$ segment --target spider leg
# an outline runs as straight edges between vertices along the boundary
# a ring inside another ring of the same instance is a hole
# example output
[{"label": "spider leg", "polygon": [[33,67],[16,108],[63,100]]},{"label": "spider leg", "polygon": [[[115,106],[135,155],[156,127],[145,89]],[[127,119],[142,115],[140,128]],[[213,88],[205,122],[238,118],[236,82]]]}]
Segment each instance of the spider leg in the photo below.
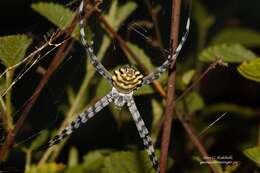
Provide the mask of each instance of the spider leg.
[{"label": "spider leg", "polygon": [[158,173],[160,173],[160,170],[158,160],[155,154],[155,151],[153,146],[151,136],[150,138],[148,130],[146,127],[144,122],[141,117],[139,112],[133,99],[132,97],[128,102],[127,105],[131,113],[135,123],[140,136],[143,141],[144,146],[148,154],[154,168],[157,172]]},{"label": "spider leg", "polygon": [[[160,77],[162,73],[166,71],[171,63],[172,63],[172,61],[176,60],[184,44],[187,39],[189,33],[190,25],[190,20],[191,12],[189,12],[189,16],[186,23],[186,30],[183,36],[182,37],[180,42],[176,49],[172,54],[168,55],[168,56],[166,60],[160,67],[156,68],[156,70],[143,78],[143,81],[141,85],[139,86],[141,87],[145,85],[149,84]],[[190,8],[191,10],[191,7]]]},{"label": "spider leg", "polygon": [[89,44],[85,38],[86,38],[86,36],[84,28],[84,0],[82,0],[80,5],[79,10],[80,22],[79,20],[80,36],[82,45],[84,46],[88,56],[90,59],[90,61],[93,65],[97,72],[98,71],[112,86],[112,77],[111,75],[101,63],[98,59],[94,53],[92,46]]},{"label": "spider leg", "polygon": [[81,113],[64,129],[57,135],[46,144],[37,149],[39,151],[46,149],[53,146],[54,145],[60,143],[63,139],[71,134],[78,129],[81,125],[85,123],[101,110],[105,107],[110,103],[112,102],[112,94],[110,91],[110,93],[103,97],[102,99],[95,103],[95,105],[89,108],[85,111]]}]

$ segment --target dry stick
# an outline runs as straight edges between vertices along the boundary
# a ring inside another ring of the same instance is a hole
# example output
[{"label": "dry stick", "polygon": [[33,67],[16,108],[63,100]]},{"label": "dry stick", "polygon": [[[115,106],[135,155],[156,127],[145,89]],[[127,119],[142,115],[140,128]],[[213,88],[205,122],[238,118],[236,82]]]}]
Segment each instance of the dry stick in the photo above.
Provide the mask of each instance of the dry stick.
[{"label": "dry stick", "polygon": [[[180,114],[179,112],[175,111],[177,117],[183,126],[188,135],[195,146],[196,147],[203,158],[208,158],[208,155],[206,150],[202,143],[201,143],[199,139],[195,134],[193,129],[190,124],[187,123]],[[213,173],[220,173],[216,168],[215,166],[209,163],[208,164],[209,168],[211,169]]]},{"label": "dry stick", "polygon": [[[64,51],[68,45],[68,42],[65,42],[58,50],[53,60],[47,70],[41,81],[37,87],[35,91],[31,97],[26,101],[26,105],[24,105],[24,108],[13,130],[8,131],[7,138],[0,152],[0,160],[3,160],[5,156],[8,151],[12,146],[14,142],[14,140],[18,132],[22,126],[29,113],[31,109],[38,97],[48,80],[51,75],[63,60],[65,56],[64,55]],[[76,15],[73,20],[69,27],[64,31],[60,32],[59,36],[65,33],[67,37],[70,37],[70,35],[73,31],[76,26],[78,16]]]},{"label": "dry stick", "polygon": [[[106,20],[99,11],[96,10],[95,12],[101,22],[104,24],[105,28],[106,29],[107,29],[109,33],[113,35],[115,39],[119,42],[119,45],[129,53],[129,54],[134,60],[137,64],[139,64],[143,71],[147,74],[149,73],[148,69],[146,68],[144,64],[141,63],[139,59],[133,52],[122,38],[122,37],[117,34],[108,23]],[[153,85],[156,90],[164,97],[166,95],[164,90],[163,88],[158,81],[153,81]]]},{"label": "dry stick", "polygon": [[208,73],[210,71],[215,68],[216,68],[217,65],[227,66],[223,63],[223,60],[221,58],[217,57],[215,61],[209,65],[209,67],[197,78],[199,79],[197,79],[186,89],[185,90],[181,95],[177,97],[176,102],[180,101],[186,94],[187,96],[187,93],[197,85]]},{"label": "dry stick", "polygon": [[[171,131],[172,125],[173,111],[175,107],[175,99],[174,101],[175,93],[175,87],[176,73],[176,69],[175,60],[171,65],[169,73],[168,83],[167,85],[166,106],[165,115],[164,119],[162,137],[161,150],[160,163],[161,173],[165,173],[166,171],[167,166],[168,152],[170,140]],[[171,28],[170,43],[173,43],[171,49],[171,50],[175,50],[177,48],[178,42],[179,25],[180,9],[181,0],[172,0],[172,9],[171,24]]]}]

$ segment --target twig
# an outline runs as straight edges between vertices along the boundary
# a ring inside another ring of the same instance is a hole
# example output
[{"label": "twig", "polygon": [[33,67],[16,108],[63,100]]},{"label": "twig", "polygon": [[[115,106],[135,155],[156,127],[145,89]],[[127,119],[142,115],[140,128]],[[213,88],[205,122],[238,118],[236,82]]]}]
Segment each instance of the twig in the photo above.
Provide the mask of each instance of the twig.
[{"label": "twig", "polygon": [[209,65],[209,67],[197,78],[199,79],[197,79],[186,89],[185,90],[181,95],[176,98],[176,102],[180,101],[185,95],[199,83],[209,72],[210,71],[215,68],[216,68],[217,64],[218,65],[226,66],[226,64],[224,64],[221,58],[217,57],[215,61]]},{"label": "twig", "polygon": [[[9,130],[7,136],[7,138],[4,144],[1,149],[0,154],[0,160],[3,160],[6,154],[12,146],[14,142],[14,140],[18,132],[22,126],[35,102],[40,94],[45,85],[48,81],[49,78],[63,60],[64,58],[64,51],[68,45],[69,42],[65,42],[58,50],[54,58],[46,72],[36,89],[32,96],[26,101],[26,105],[24,105],[24,108],[13,130]],[[76,28],[77,20],[78,16],[76,15],[73,20],[69,27],[64,31],[59,32],[56,36],[55,38],[57,38],[63,34],[64,34],[68,37],[70,37],[70,35],[74,30],[75,26]]]},{"label": "twig", "polygon": [[[165,173],[166,171],[167,165],[168,151],[169,147],[170,139],[172,124],[172,117],[173,111],[175,107],[175,103],[174,99],[175,95],[175,89],[176,71],[175,60],[171,65],[170,72],[169,70],[169,75],[167,87],[166,104],[166,108],[165,113],[162,136],[161,150],[160,163],[161,173]],[[178,42],[179,24],[180,8],[181,0],[172,0],[172,9],[171,26],[171,30],[170,43],[174,43],[170,46],[172,46],[170,50],[174,50],[177,48]]]},{"label": "twig", "polygon": [[[191,125],[186,122],[180,114],[179,112],[175,111],[177,117],[183,126],[186,132],[190,138],[194,145],[195,146],[202,157],[203,158],[208,158],[208,154],[205,148],[202,143],[201,143],[199,139],[195,134],[192,127],[191,126]],[[211,169],[213,173],[219,173],[219,172],[214,165],[213,165],[209,163],[208,164],[209,168]]]}]

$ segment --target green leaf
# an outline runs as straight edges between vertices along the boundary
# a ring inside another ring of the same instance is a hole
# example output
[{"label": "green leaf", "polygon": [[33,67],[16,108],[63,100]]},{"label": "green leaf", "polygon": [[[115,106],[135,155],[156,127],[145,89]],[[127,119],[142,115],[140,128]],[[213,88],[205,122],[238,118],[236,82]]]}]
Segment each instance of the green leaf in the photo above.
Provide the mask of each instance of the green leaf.
[{"label": "green leaf", "polygon": [[[118,30],[123,22],[127,19],[130,14],[137,8],[137,4],[131,1],[121,6],[118,5],[118,0],[113,0],[110,8],[108,14],[104,16],[107,21],[109,24],[114,30],[114,31],[118,31]],[[111,42],[110,38],[109,37],[105,35],[103,38],[98,54],[97,52],[97,57],[99,57],[102,59],[105,53]]]},{"label": "green leaf", "polygon": [[110,154],[112,153],[112,150],[95,150],[97,151],[92,151],[88,153],[88,154],[84,156],[83,160],[83,165],[84,169],[89,170],[96,170],[101,169],[104,165],[105,158]]},{"label": "green leaf", "polygon": [[158,128],[161,122],[163,114],[163,104],[155,99],[152,99],[151,102],[152,106],[153,118],[152,127],[150,133],[153,140],[154,138],[154,141],[156,141],[155,139],[157,138],[160,131],[160,128]]},{"label": "green leaf", "polygon": [[209,28],[214,22],[214,17],[210,15],[209,14],[209,13],[205,7],[202,3],[199,2],[201,1],[195,1],[193,4],[193,17],[195,20],[199,28]]},{"label": "green leaf", "polygon": [[257,56],[251,51],[239,44],[222,44],[218,45],[212,46],[202,51],[203,52],[199,55],[199,59],[200,61],[209,62],[213,62],[218,57],[222,58],[223,61],[231,63],[236,63],[243,62],[243,61],[255,59]]},{"label": "green leaf", "polygon": [[242,63],[242,64],[237,67],[238,72],[243,76],[248,79],[258,82],[260,82],[260,58],[258,58],[250,61],[246,61]]},{"label": "green leaf", "polygon": [[216,44],[229,43],[229,44],[233,43],[238,43],[248,47],[253,47],[260,46],[260,33],[257,32],[250,29],[238,28],[229,28],[221,31],[217,34],[216,34],[214,38],[212,39],[211,44]]},{"label": "green leaf", "polygon": [[260,167],[260,147],[252,147],[254,148],[249,148],[243,151],[244,155],[246,156],[251,160],[259,167]]},{"label": "green leaf", "polygon": [[238,168],[240,164],[238,163],[240,162],[235,162],[237,163],[233,163],[230,165],[226,165],[224,169],[224,173],[230,173],[235,172]]},{"label": "green leaf", "polygon": [[204,108],[205,105],[203,100],[202,98],[197,92],[193,91],[191,92],[185,97],[183,98],[185,99],[179,102],[177,102],[177,109],[181,112],[183,112],[185,109],[184,102],[186,106],[187,104],[187,108],[189,112],[190,113],[195,112]]},{"label": "green leaf", "polygon": [[[140,95],[144,95],[153,94],[157,92],[152,86],[153,85],[146,85],[146,86],[139,88],[136,92],[135,90],[134,96]],[[159,79],[157,81],[163,85],[164,87],[164,85],[167,81],[168,74],[167,73],[163,73]]]},{"label": "green leaf", "polygon": [[198,35],[197,44],[197,50],[200,51],[205,45],[205,44],[207,37],[209,29],[214,23],[215,22],[215,18],[212,14],[211,16],[204,5],[199,1],[194,1],[193,4],[193,15],[192,15],[196,23]]},{"label": "green leaf", "polygon": [[65,166],[63,164],[49,163],[42,163],[44,164],[34,165],[30,166],[30,168],[25,172],[28,173],[60,173],[64,170]]},{"label": "green leaf", "polygon": [[213,104],[208,106],[204,108],[202,113],[207,115],[210,114],[218,112],[227,112],[236,114],[241,115],[243,115],[247,117],[251,117],[255,115],[255,111],[252,109],[251,108],[238,105],[231,103],[216,103],[218,104]]},{"label": "green leaf", "polygon": [[50,21],[57,26],[62,29],[65,29],[72,21],[75,15],[70,9],[64,7],[63,5],[54,3],[42,2],[38,2],[40,3],[34,3],[31,5],[32,9],[48,19]]},{"label": "green leaf", "polygon": [[[152,64],[151,59],[144,51],[144,50],[138,47],[138,46],[133,44],[129,42],[127,42],[127,44],[131,50],[135,55],[138,55],[139,61],[140,61],[142,65],[143,64],[144,64],[146,68],[147,66],[148,71],[151,71],[155,69],[154,65]],[[137,64],[132,58],[127,51],[124,52],[126,53],[128,60],[129,60],[131,64],[137,65]]]},{"label": "green leaf", "polygon": [[10,67],[20,62],[22,58],[24,58],[26,51],[29,46],[32,42],[32,39],[25,35],[9,35],[11,36],[6,36],[0,37],[0,59],[2,62],[6,67]]},{"label": "green leaf", "polygon": [[76,94],[72,86],[68,86],[67,92],[67,96],[69,103],[69,105],[73,105],[74,102],[76,97]]},{"label": "green leaf", "polygon": [[193,69],[186,71],[182,76],[182,82],[186,85],[188,85],[191,81],[196,72],[194,69]]},{"label": "green leaf", "polygon": [[149,159],[147,155],[146,151],[136,152],[138,151],[123,151],[119,152],[115,152],[113,153],[108,157],[106,157],[104,165],[103,173],[127,172],[130,173],[142,173],[146,172],[147,173],[152,172],[150,173],[155,172]]},{"label": "green leaf", "polygon": [[196,72],[194,69],[192,69],[185,71],[182,75],[178,75],[176,79],[176,89],[183,90],[184,90],[191,81]]},{"label": "green leaf", "polygon": [[48,130],[44,130],[39,134],[41,135],[38,135],[36,139],[35,138],[31,144],[30,149],[33,150],[37,149],[38,148],[43,144],[45,143],[45,142],[48,138],[48,134],[49,134]]}]

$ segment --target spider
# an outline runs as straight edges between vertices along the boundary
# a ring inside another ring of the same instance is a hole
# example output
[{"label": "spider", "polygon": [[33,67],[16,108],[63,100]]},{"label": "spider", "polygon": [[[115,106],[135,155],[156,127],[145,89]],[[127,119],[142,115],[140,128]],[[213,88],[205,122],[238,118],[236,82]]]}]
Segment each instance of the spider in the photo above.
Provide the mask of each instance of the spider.
[{"label": "spider", "polygon": [[74,121],[73,121],[64,129],[57,135],[47,143],[46,147],[50,147],[60,142],[67,136],[68,136],[91,118],[101,110],[112,102],[114,102],[115,106],[121,108],[125,105],[127,106],[131,114],[137,128],[139,135],[143,142],[145,148],[151,161],[153,166],[157,173],[160,173],[159,165],[152,142],[151,138],[143,120],[136,106],[135,102],[133,98],[133,92],[141,87],[149,84],[160,77],[162,73],[167,70],[172,61],[176,60],[178,55],[182,48],[187,38],[189,32],[190,24],[190,15],[188,18],[186,24],[186,30],[178,46],[174,52],[168,56],[164,63],[153,72],[146,76],[145,76],[139,71],[133,67],[126,65],[114,71],[113,75],[108,72],[98,59],[94,53],[92,46],[88,44],[85,38],[84,23],[84,0],[82,0],[79,9],[79,14],[80,18],[79,23],[81,40],[82,44],[85,48],[90,61],[98,73],[103,76],[112,87],[112,91],[99,100],[95,105],[89,108],[85,111],[79,114]]}]

